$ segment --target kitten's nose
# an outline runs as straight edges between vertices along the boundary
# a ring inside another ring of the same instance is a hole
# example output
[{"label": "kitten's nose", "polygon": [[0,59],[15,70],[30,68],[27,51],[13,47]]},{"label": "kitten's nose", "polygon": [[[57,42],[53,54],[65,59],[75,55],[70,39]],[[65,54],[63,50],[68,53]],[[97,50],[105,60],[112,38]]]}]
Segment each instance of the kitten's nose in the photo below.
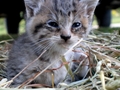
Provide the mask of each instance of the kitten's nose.
[{"label": "kitten's nose", "polygon": [[60,35],[61,38],[65,40],[65,42],[71,38],[71,36]]}]

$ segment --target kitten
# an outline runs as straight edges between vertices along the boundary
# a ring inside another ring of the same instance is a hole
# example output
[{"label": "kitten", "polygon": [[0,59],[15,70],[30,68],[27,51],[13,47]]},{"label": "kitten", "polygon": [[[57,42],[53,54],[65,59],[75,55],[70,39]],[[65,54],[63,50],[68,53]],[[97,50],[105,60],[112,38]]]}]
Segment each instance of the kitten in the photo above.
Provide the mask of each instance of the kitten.
[{"label": "kitten", "polygon": [[[56,61],[53,65],[48,68],[50,69],[57,68],[61,66],[62,62],[61,57],[68,49],[82,38],[86,38],[90,31],[92,23],[92,19],[98,0],[24,0],[26,8],[27,19],[26,22],[26,32],[15,41],[13,46],[9,54],[9,59],[7,63],[7,77],[9,80],[11,79],[17,74],[25,67],[34,60],[45,50],[47,50],[42,56],[42,57],[31,65],[21,74],[13,81],[12,85],[16,86],[21,84],[33,76],[39,71],[41,71],[45,69],[45,68],[56,60]],[[55,85],[57,85],[64,80],[67,74],[67,69],[63,66],[57,70],[53,70],[54,76],[54,81]],[[49,72],[45,72],[42,74],[33,81],[33,83],[45,84],[51,86],[51,73]],[[75,56],[80,57],[80,54],[75,55],[75,54],[76,53],[72,52],[67,55],[66,56],[67,61],[70,61],[71,56],[75,57],[76,58]],[[79,76],[82,77],[86,74],[85,73],[87,67],[85,67],[80,71]],[[69,65],[71,66],[69,67],[74,67],[74,63],[73,63]]]}]

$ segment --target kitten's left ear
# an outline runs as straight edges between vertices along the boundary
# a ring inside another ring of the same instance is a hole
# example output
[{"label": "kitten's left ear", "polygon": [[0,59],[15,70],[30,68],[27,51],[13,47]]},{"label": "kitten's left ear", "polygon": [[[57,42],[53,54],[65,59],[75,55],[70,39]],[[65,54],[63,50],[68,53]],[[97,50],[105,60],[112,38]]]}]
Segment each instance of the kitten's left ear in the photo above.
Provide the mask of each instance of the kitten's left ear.
[{"label": "kitten's left ear", "polygon": [[99,0],[80,0],[80,2],[83,2],[86,6],[87,4],[87,15],[88,15],[90,19],[92,19],[95,9],[98,4]]},{"label": "kitten's left ear", "polygon": [[24,0],[26,9],[27,17],[28,18],[33,16],[37,14],[37,13],[41,8],[42,3],[43,5],[44,0]]}]

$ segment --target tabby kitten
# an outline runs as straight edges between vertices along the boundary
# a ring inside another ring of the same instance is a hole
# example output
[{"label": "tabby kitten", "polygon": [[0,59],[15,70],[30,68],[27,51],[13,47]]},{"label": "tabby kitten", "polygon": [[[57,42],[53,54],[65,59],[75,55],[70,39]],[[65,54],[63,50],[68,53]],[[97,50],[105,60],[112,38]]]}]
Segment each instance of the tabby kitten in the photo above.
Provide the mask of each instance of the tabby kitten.
[{"label": "tabby kitten", "polygon": [[[62,62],[61,57],[71,46],[77,42],[82,38],[86,39],[87,34],[88,35],[91,28],[92,23],[92,19],[95,8],[98,2],[98,0],[24,0],[26,8],[27,19],[26,22],[26,32],[15,41],[13,46],[9,54],[9,59],[7,63],[7,77],[9,80],[11,79],[17,74],[25,67],[34,60],[45,50],[47,50],[46,51],[39,60],[38,60],[31,65],[21,74],[13,81],[12,85],[19,85],[21,84],[33,76],[39,71],[40,71],[44,70],[47,66],[54,62],[56,62],[49,67],[49,69],[57,68],[61,66]],[[63,65],[61,68],[52,71],[54,74],[54,81],[55,85],[57,85],[64,80],[67,74],[66,68]],[[35,79],[32,83],[44,84],[52,86],[51,85],[51,73],[49,72],[45,72]],[[75,54],[74,52],[70,52],[70,53],[66,55],[67,62],[71,60],[71,55],[74,60],[76,55],[78,60],[81,55],[79,54]],[[85,74],[88,67],[83,67],[79,73],[78,77],[84,77]],[[75,65],[73,63],[69,65],[73,71],[72,67]]]}]

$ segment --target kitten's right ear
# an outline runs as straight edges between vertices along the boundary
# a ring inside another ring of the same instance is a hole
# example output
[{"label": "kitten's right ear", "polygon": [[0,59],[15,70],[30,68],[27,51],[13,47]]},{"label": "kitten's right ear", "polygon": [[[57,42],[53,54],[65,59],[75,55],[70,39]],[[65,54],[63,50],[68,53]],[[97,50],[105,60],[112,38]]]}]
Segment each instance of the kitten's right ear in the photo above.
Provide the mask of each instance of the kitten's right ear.
[{"label": "kitten's right ear", "polygon": [[45,0],[24,0],[26,9],[27,17],[28,18],[33,16],[37,14],[40,9],[42,4],[44,1]]}]

